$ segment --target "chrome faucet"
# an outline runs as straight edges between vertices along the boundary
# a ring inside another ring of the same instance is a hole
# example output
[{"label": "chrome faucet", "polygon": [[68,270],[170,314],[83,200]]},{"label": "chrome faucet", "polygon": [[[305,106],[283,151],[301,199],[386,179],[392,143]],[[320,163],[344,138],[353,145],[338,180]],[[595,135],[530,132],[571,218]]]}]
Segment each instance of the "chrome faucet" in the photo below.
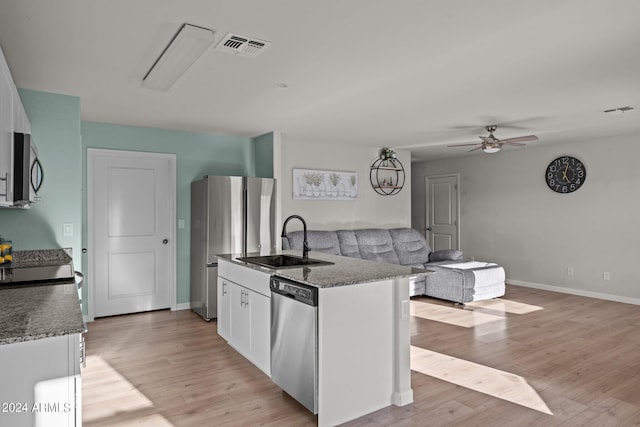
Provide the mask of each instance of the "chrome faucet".
[{"label": "chrome faucet", "polygon": [[289,215],[284,222],[281,237],[286,237],[286,228],[287,224],[291,219],[296,218],[302,222],[303,226],[303,259],[308,259],[308,255],[309,249],[307,237],[307,225],[305,220],[301,216],[297,215]]}]

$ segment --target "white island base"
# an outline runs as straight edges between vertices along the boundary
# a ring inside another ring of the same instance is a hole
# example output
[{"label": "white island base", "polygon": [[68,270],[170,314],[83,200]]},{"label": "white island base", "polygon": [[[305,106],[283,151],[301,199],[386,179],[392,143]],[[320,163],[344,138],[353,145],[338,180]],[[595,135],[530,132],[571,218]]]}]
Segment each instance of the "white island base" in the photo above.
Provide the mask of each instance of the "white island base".
[{"label": "white island base", "polygon": [[352,420],[391,405],[403,406],[413,402],[410,366],[409,277],[428,273],[409,267],[379,263],[318,253],[314,253],[315,258],[331,261],[334,265],[294,269],[265,269],[244,263],[232,255],[219,255],[218,286],[218,332],[232,346],[270,377],[270,276],[275,275],[318,288],[318,426],[332,426]]},{"label": "white island base", "polygon": [[331,426],[346,422],[391,405],[403,406],[413,402],[413,392],[411,388],[410,367],[409,292],[408,278],[400,278],[391,280],[319,289],[318,319],[319,337],[319,403],[318,426]]}]

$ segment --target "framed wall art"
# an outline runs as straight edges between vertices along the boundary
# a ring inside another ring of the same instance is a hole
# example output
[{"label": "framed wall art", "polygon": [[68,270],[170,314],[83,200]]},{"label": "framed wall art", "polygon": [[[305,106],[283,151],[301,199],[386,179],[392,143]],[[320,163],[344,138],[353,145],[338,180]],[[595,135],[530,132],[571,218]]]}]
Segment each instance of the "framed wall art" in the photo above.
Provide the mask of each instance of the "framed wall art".
[{"label": "framed wall art", "polygon": [[293,198],[299,200],[353,200],[357,198],[358,192],[357,172],[313,170],[314,169],[293,169]]}]

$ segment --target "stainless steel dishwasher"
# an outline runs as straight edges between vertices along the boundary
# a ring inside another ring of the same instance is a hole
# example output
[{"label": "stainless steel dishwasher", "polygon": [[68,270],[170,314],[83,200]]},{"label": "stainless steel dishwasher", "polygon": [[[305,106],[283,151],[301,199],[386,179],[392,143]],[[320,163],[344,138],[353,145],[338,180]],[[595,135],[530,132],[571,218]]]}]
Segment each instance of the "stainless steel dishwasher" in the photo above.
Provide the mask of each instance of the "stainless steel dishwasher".
[{"label": "stainless steel dishwasher", "polygon": [[270,281],[271,293],[271,376],[273,381],[287,393],[316,415],[318,411],[318,343],[317,308],[318,293],[316,288],[275,276]]}]

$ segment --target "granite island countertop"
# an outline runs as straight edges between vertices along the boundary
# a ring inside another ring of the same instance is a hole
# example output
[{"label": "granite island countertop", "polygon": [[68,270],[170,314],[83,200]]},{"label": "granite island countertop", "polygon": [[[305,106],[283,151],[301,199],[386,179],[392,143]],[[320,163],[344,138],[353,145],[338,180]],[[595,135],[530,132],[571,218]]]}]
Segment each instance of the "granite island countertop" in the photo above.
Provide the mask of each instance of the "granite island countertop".
[{"label": "granite island countertop", "polygon": [[243,257],[285,254],[301,257],[301,250],[285,250],[283,251],[270,251],[242,254],[221,254],[216,257],[253,269],[265,272],[301,283],[320,288],[325,288],[343,286],[401,278],[407,278],[421,276],[433,273],[430,270],[381,262],[370,261],[361,259],[327,254],[319,252],[309,251],[309,258],[332,262],[332,265],[321,265],[306,267],[284,268],[268,268],[237,259]]}]

